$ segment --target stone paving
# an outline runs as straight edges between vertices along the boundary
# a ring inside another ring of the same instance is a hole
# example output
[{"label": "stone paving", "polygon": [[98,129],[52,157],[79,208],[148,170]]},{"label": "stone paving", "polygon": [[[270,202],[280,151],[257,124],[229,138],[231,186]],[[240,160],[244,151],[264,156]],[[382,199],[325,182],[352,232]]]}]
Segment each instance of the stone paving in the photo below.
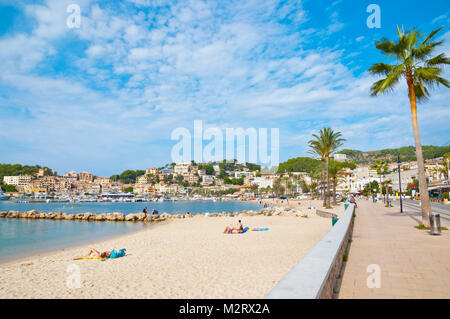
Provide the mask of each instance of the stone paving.
[{"label": "stone paving", "polygon": [[[442,231],[440,236],[431,236],[427,230],[419,230],[413,227],[418,225],[418,218],[408,214],[400,214],[398,207],[386,208],[382,202],[375,203],[361,199],[357,203],[356,215],[352,239],[340,286],[337,298],[450,298],[450,230]],[[378,265],[380,270],[380,288],[368,288],[368,284],[373,286],[378,282],[372,269],[369,273],[367,267],[374,264]]]}]

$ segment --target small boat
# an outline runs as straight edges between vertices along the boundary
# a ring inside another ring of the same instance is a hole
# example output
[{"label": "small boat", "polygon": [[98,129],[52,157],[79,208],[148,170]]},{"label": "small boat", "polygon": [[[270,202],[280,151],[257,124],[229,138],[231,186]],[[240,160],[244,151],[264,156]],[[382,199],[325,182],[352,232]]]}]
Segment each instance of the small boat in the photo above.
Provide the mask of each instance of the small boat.
[{"label": "small boat", "polygon": [[0,189],[0,200],[7,200],[11,197],[10,196],[4,195],[4,194]]}]

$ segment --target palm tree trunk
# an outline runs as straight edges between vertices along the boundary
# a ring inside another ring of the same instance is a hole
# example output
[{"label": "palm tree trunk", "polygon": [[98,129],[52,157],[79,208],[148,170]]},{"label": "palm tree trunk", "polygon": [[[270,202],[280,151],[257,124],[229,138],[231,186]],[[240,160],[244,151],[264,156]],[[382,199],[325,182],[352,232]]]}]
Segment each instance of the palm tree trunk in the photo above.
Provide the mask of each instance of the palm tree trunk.
[{"label": "palm tree trunk", "polygon": [[331,206],[330,201],[330,187],[329,170],[329,156],[326,156],[326,189],[326,193],[327,207]]},{"label": "palm tree trunk", "polygon": [[321,186],[321,190],[323,202],[323,205],[324,207],[327,206],[325,191],[325,170],[324,161],[323,158],[321,164],[322,166]]},{"label": "palm tree trunk", "polygon": [[422,224],[427,227],[429,227],[429,215],[431,212],[431,206],[428,192],[428,188],[426,178],[424,167],[424,163],[421,143],[418,125],[417,112],[416,96],[414,90],[412,75],[411,71],[407,71],[407,75],[406,75],[409,93],[409,97],[411,106],[412,121],[415,141],[419,180],[419,189],[421,202],[422,216]]},{"label": "palm tree trunk", "polygon": [[336,202],[336,179],[334,176],[333,181],[333,205],[334,205],[338,204]]},{"label": "palm tree trunk", "polygon": [[380,193],[380,200],[384,199],[383,198],[382,187],[382,179],[381,177],[383,176],[379,175],[380,179],[379,189]]}]

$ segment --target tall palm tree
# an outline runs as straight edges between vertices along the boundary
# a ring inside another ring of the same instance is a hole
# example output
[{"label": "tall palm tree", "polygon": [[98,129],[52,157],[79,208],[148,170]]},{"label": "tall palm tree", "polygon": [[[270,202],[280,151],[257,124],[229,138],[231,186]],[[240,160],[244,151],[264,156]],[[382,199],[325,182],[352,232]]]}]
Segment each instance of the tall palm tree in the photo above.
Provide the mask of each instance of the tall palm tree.
[{"label": "tall palm tree", "polygon": [[384,186],[385,192],[384,196],[386,205],[389,205],[389,191],[390,187],[392,184],[392,180],[386,180],[382,182],[382,189]]},{"label": "tall palm tree", "polygon": [[321,129],[319,132],[319,135],[315,134],[311,135],[315,138],[309,141],[309,145],[312,151],[317,153],[319,150],[322,157],[325,158],[326,172],[326,192],[325,199],[326,205],[324,206],[330,207],[330,191],[329,168],[329,159],[332,154],[341,146],[346,139],[342,138],[341,139],[342,133],[333,131],[330,127]]},{"label": "tall palm tree", "polygon": [[383,198],[382,187],[382,177],[388,173],[388,166],[386,162],[380,159],[377,159],[371,166],[370,165],[371,169],[376,170],[378,177],[379,175],[380,183],[379,182],[380,187],[379,190],[380,194],[380,198]]},{"label": "tall palm tree", "polygon": [[330,163],[329,170],[329,175],[332,181],[333,190],[332,194],[333,200],[333,205],[336,205],[336,189],[337,183],[343,176],[343,166],[338,164],[340,163],[335,161],[331,161]]},{"label": "tall palm tree", "polygon": [[417,100],[423,100],[429,97],[429,92],[426,86],[431,87],[438,85],[443,85],[448,88],[450,87],[448,81],[440,76],[444,65],[450,64],[450,59],[442,53],[432,57],[431,56],[436,47],[442,44],[442,41],[434,42],[431,40],[442,27],[432,32],[419,44],[422,34],[414,29],[407,32],[402,31],[397,27],[399,39],[397,42],[384,38],[376,42],[376,48],[382,51],[382,54],[390,58],[396,58],[398,64],[392,64],[378,63],[373,65],[369,70],[372,74],[378,75],[382,75],[384,78],[374,83],[371,88],[371,95],[374,96],[385,93],[393,89],[401,78],[405,78],[407,84],[410,103],[418,167],[419,183],[419,187],[422,211],[422,225],[429,226],[428,218],[431,208],[428,192],[424,168],[424,164],[417,117]]},{"label": "tall palm tree", "polygon": [[[318,138],[314,141],[309,141],[309,147],[311,148],[308,152],[311,154],[315,155],[320,158],[321,162],[320,184],[320,191],[322,195],[323,203],[323,207],[327,206],[327,202],[325,193],[324,189],[325,189],[325,156],[325,145],[324,145],[322,140]],[[315,174],[318,175],[318,171],[316,171]]]},{"label": "tall palm tree", "polygon": [[310,188],[312,196],[312,200],[314,200],[316,188],[317,188],[317,182],[313,181],[314,182],[311,182]]}]

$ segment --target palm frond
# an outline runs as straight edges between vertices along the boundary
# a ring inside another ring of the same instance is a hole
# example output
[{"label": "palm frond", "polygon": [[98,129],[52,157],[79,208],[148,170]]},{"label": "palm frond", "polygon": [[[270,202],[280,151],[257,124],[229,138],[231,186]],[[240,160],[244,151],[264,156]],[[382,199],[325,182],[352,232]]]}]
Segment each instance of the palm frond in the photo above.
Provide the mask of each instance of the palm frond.
[{"label": "palm frond", "polygon": [[374,96],[388,92],[394,89],[395,85],[398,83],[400,78],[403,74],[403,65],[398,65],[394,67],[393,67],[390,72],[385,79],[380,80],[374,83],[371,88],[371,96]]},{"label": "palm frond", "polygon": [[429,40],[438,32],[443,28],[443,26],[431,32],[427,37],[421,44],[420,47],[426,45]]},{"label": "palm frond", "polygon": [[432,54],[436,47],[444,43],[442,42],[444,41],[438,41],[440,42],[429,43],[423,46],[421,46],[417,48],[411,48],[411,56],[415,59],[419,60],[423,60],[427,58]]},{"label": "palm frond", "polygon": [[436,66],[445,64],[448,65],[450,64],[450,59],[446,57],[447,56],[443,53],[441,53],[433,58],[426,60],[425,63],[428,66]]},{"label": "palm frond", "polygon": [[437,67],[418,67],[420,68],[416,68],[414,74],[414,78],[415,82],[420,81],[421,81],[427,85],[432,87],[442,85],[449,87],[449,82],[445,79],[439,76],[442,72],[442,69],[441,69]]},{"label": "palm frond", "polygon": [[394,67],[393,65],[382,63],[378,63],[376,64],[375,64],[370,68],[367,70],[372,74],[376,75],[380,74],[383,74],[387,76],[391,71]]},{"label": "palm frond", "polygon": [[376,48],[382,51],[384,55],[390,57],[397,56],[401,53],[399,49],[397,44],[391,40],[387,39],[388,38],[384,38],[380,40],[375,42],[375,44]]}]

